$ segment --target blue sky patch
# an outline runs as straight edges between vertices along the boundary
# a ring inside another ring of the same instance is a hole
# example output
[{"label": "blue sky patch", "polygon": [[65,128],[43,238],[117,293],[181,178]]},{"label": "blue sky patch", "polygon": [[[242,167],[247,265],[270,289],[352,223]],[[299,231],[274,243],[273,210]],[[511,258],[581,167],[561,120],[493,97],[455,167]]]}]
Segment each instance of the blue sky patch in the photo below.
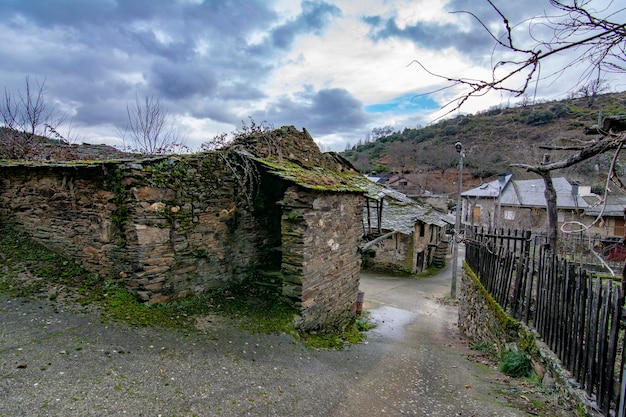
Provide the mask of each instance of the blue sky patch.
[{"label": "blue sky patch", "polygon": [[430,110],[439,108],[441,106],[428,95],[418,95],[413,93],[409,93],[393,99],[386,103],[382,103],[365,106],[365,111],[369,113],[385,113],[389,112],[400,113],[409,113],[422,110]]}]

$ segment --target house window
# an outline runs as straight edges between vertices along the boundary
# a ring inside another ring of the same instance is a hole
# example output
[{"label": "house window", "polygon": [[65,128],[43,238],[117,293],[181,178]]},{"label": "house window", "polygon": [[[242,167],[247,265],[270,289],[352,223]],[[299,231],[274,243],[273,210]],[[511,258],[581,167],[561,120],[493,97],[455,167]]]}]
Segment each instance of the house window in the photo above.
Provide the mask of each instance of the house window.
[{"label": "house window", "polygon": [[614,227],[614,236],[618,236],[621,237],[625,236],[624,232],[625,228],[625,220],[620,218],[616,218],[615,220]]},{"label": "house window", "polygon": [[473,210],[473,224],[480,224],[481,208],[480,206],[475,206]]},{"label": "house window", "polygon": [[419,225],[420,230],[419,233],[420,237],[424,237],[425,235],[425,224],[421,223]]},{"label": "house window", "polygon": [[515,211],[513,210],[505,210],[504,213],[504,219],[507,220],[515,220]]}]

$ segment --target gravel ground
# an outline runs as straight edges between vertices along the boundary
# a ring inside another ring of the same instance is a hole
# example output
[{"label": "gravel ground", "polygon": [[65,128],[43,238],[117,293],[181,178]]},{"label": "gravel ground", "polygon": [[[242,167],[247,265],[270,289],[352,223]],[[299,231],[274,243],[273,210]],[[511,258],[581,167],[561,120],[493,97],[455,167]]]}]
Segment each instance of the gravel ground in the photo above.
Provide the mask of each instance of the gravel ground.
[{"label": "gravel ground", "polygon": [[[122,323],[102,323],[98,311],[79,312],[35,300],[27,301],[0,296],[0,416],[366,416],[527,416],[528,408],[512,402],[509,393],[525,389],[506,378],[490,366],[471,359],[472,352],[456,327],[457,306],[440,304],[437,299],[448,290],[445,275],[424,279],[402,278],[363,274],[361,285],[366,294],[366,308],[378,326],[369,332],[367,342],[341,351],[309,350],[290,336],[253,334],[240,330],[226,319],[219,317],[205,317],[199,324],[197,332],[131,327]],[[521,396],[531,402],[530,393]]]}]

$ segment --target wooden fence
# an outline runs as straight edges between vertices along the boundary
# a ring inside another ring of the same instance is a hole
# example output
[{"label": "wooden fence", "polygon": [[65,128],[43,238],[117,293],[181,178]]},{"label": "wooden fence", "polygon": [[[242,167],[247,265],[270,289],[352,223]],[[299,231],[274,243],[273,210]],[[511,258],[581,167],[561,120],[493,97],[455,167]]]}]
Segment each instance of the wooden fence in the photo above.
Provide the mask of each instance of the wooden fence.
[{"label": "wooden fence", "polygon": [[595,401],[598,408],[608,417],[612,411],[618,416],[626,415],[623,403],[624,392],[615,388],[622,377],[621,365],[624,361],[624,342],[620,335],[622,316],[622,303],[620,286],[611,280],[603,280],[590,273],[579,265],[562,259],[546,248],[542,239],[533,238],[530,232],[488,231],[474,229],[466,231],[466,261],[496,301],[513,317],[522,321],[536,330],[542,339],[559,358],[565,368],[569,370],[580,385]]}]

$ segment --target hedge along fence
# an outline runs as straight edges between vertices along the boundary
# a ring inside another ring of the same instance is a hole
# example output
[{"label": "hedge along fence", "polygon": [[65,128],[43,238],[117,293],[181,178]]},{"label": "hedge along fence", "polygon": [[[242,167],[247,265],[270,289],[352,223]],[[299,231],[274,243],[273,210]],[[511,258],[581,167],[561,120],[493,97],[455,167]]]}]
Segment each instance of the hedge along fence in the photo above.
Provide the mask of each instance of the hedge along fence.
[{"label": "hedge along fence", "polygon": [[614,388],[616,372],[622,362],[623,340],[619,336],[622,310],[619,287],[610,280],[604,283],[577,266],[559,258],[529,238],[525,240],[522,251],[511,251],[502,244],[495,245],[490,234],[475,234],[466,243],[466,260],[485,290],[503,310],[532,327],[559,358],[564,366],[595,401],[597,407],[607,416],[618,407]]},{"label": "hedge along fence", "polygon": [[573,388],[568,380],[571,376],[561,368],[558,358],[538,339],[533,331],[523,323],[510,317],[506,312],[484,287],[479,278],[465,261],[462,276],[462,289],[460,293],[459,314],[459,327],[471,340],[477,344],[492,346],[499,352],[514,346],[531,357],[535,370],[544,373],[548,373],[554,379],[556,388],[562,398],[574,408],[583,407],[589,411],[589,407],[583,391]]}]

